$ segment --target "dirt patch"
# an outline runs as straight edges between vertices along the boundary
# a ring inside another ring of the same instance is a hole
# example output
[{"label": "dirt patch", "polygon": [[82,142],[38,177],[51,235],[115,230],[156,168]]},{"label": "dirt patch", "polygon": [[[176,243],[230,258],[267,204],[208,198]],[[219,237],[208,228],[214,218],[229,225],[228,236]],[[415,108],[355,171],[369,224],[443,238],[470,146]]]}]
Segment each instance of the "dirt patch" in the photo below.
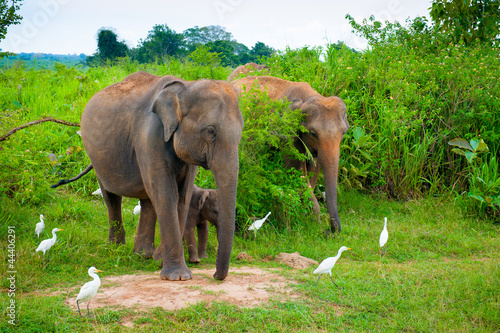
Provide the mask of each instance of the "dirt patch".
[{"label": "dirt patch", "polygon": [[275,260],[282,263],[294,268],[300,269],[304,269],[308,268],[313,265],[317,266],[319,264],[317,261],[302,256],[297,252],[293,253],[281,253],[277,256],[276,256]]},{"label": "dirt patch", "polygon": [[[177,310],[201,301],[209,303],[216,301],[224,301],[244,307],[253,307],[268,301],[271,297],[296,298],[289,286],[293,282],[272,271],[253,267],[230,268],[228,277],[224,281],[220,282],[213,279],[214,269],[191,269],[194,279],[186,281],[166,281],[160,279],[160,271],[154,273],[134,275],[111,276],[101,275],[101,286],[97,294],[91,302],[91,308],[96,308],[108,306],[116,306],[139,309],[145,309],[153,307],[159,307],[169,310]],[[76,310],[76,298],[79,288],[65,302]],[[87,304],[85,302],[81,308],[85,308]]]}]

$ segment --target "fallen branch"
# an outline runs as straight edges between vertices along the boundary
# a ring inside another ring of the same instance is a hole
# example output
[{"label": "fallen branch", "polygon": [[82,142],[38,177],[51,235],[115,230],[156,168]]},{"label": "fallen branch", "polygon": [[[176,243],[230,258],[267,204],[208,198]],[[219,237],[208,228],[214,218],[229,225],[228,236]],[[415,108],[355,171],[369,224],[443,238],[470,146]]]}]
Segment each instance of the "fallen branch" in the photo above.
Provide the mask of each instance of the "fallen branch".
[{"label": "fallen branch", "polygon": [[50,121],[58,123],[69,126],[74,126],[78,127],[81,125],[77,123],[72,123],[57,119],[55,119],[52,117],[46,117],[41,119],[30,122],[19,126],[12,129],[6,134],[2,136],[0,136],[0,142],[4,141],[10,136],[16,132],[27,127],[41,123],[45,122]]}]

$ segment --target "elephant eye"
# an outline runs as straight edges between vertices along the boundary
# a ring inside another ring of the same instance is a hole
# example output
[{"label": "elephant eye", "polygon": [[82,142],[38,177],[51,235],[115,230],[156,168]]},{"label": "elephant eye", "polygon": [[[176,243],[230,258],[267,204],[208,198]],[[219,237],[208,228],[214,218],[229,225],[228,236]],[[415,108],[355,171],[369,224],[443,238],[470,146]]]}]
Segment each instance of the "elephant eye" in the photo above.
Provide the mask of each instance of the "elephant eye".
[{"label": "elephant eye", "polygon": [[309,130],[309,132],[311,135],[312,136],[316,138],[318,137],[316,132],[313,130]]},{"label": "elephant eye", "polygon": [[206,128],[205,131],[206,136],[210,139],[215,139],[216,135],[216,132],[214,127],[210,126]]}]

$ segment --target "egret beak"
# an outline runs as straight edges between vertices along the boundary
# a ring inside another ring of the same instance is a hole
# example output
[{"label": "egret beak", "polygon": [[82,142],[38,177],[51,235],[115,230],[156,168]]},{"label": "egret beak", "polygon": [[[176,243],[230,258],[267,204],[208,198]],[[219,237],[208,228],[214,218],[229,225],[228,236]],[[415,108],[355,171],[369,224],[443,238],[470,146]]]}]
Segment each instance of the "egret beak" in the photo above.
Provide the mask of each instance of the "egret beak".
[{"label": "egret beak", "polygon": [[104,272],[101,270],[95,269],[95,272]]},{"label": "egret beak", "polygon": [[58,231],[64,231],[64,229],[58,229]]},{"label": "egret beak", "polygon": [[347,248],[347,250],[352,250],[352,248]]}]

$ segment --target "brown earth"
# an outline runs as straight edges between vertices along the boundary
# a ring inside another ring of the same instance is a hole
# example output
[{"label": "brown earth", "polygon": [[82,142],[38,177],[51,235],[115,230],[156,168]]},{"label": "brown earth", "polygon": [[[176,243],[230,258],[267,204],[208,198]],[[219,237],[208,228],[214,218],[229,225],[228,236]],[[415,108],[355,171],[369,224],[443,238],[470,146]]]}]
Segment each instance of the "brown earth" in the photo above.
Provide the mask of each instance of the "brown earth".
[{"label": "brown earth", "polygon": [[[153,273],[145,274],[114,276],[106,276],[101,273],[101,286],[97,294],[92,300],[90,305],[91,309],[109,306],[115,306],[133,308],[140,310],[153,307],[161,307],[168,310],[177,310],[199,302],[225,301],[244,307],[252,307],[267,301],[272,297],[291,298],[297,297],[288,285],[292,282],[286,279],[272,270],[265,270],[253,267],[235,267],[230,269],[229,275],[224,281],[220,282],[213,279],[214,269],[191,269],[194,279],[185,281],[166,281],[160,279],[160,271]],[[76,303],[76,297],[80,288],[76,288],[70,297],[66,300],[66,304],[77,310]],[[86,303],[80,305],[81,309],[86,311]]]}]

